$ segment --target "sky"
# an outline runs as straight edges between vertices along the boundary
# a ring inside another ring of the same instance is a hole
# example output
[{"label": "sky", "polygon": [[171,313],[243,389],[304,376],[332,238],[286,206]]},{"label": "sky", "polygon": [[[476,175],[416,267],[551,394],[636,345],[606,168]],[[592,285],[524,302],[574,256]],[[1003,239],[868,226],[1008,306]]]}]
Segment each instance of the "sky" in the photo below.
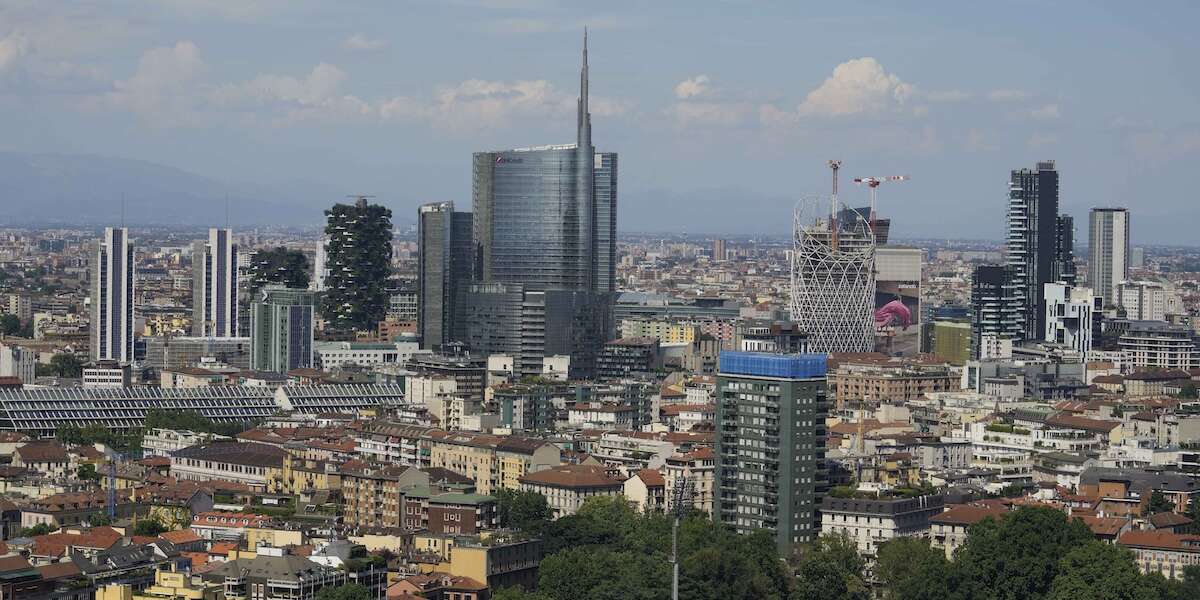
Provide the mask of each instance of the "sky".
[{"label": "sky", "polygon": [[[352,194],[370,194],[392,208],[397,222],[411,222],[419,203],[449,200],[469,208],[471,152],[573,141],[582,29],[588,26],[594,138],[598,150],[619,152],[619,225],[622,232],[787,233],[796,201],[829,192],[828,158],[843,160],[843,200],[865,204],[866,190],[848,183],[853,176],[908,175],[911,179],[879,188],[879,213],[892,217],[896,237],[1002,238],[1009,170],[1055,158],[1060,169],[1063,210],[1075,215],[1080,243],[1086,240],[1086,213],[1093,205],[1131,208],[1134,244],[1192,243],[1200,202],[1186,179],[1200,167],[1200,37],[1194,34],[1200,3],[1165,0],[1153,2],[722,2],[560,2],[553,0],[310,1],[306,0],[0,0],[0,151],[86,154],[146,160],[225,181],[300,184]],[[0,196],[0,206],[20,211],[19,200]]]}]

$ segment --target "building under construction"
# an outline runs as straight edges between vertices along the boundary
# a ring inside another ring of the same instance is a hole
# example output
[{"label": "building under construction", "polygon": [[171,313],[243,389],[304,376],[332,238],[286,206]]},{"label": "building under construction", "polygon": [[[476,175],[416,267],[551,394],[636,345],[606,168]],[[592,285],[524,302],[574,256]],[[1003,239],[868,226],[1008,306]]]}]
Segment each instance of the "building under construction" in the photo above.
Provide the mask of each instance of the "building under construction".
[{"label": "building under construction", "polygon": [[825,202],[818,200],[801,201],[794,214],[793,252],[791,258],[791,311],[793,320],[803,325],[809,336],[810,352],[872,352],[875,346],[875,257],[876,239],[873,220],[873,207],[867,214],[840,204],[837,198],[837,171],[841,163],[830,161],[835,185],[826,212]]}]

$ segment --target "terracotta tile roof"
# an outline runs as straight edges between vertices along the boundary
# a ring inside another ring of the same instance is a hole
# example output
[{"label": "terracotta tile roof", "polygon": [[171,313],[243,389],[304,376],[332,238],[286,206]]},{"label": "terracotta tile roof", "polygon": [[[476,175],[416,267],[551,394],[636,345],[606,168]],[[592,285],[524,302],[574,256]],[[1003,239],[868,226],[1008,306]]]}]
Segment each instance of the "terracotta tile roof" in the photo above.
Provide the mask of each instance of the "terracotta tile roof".
[{"label": "terracotta tile roof", "polygon": [[962,505],[953,505],[945,511],[930,518],[930,522],[949,525],[972,525],[990,517],[996,519],[1003,517],[1008,511],[1001,507],[989,506],[982,506],[966,504]]},{"label": "terracotta tile roof", "polygon": [[15,454],[19,455],[23,462],[30,463],[57,462],[69,462],[69,457],[66,448],[57,442],[50,441],[48,442],[31,442],[20,447],[15,450]]},{"label": "terracotta tile roof", "polygon": [[5,573],[29,570],[32,567],[26,559],[20,556],[13,556],[9,557],[0,557],[0,573]]},{"label": "terracotta tile roof", "polygon": [[43,580],[50,580],[77,576],[83,573],[75,563],[68,561],[52,563],[36,567],[36,569],[41,575]]},{"label": "terracotta tile roof", "polygon": [[1129,524],[1129,521],[1123,518],[1115,517],[1103,517],[1084,515],[1077,516],[1090,528],[1094,535],[1108,537],[1114,537],[1124,528]]},{"label": "terracotta tile roof", "polygon": [[604,468],[591,465],[564,465],[527,474],[520,478],[520,482],[536,485],[567,488],[611,488],[618,489],[622,487],[624,481],[609,476]]},{"label": "terracotta tile roof", "polygon": [[1108,433],[1122,425],[1119,421],[1111,421],[1094,419],[1061,413],[1057,413],[1049,416],[1045,420],[1045,425],[1074,429],[1078,429],[1095,433]]},{"label": "terracotta tile roof", "polygon": [[702,404],[687,404],[682,403],[678,404],[671,404],[660,407],[660,414],[666,416],[676,416],[682,413],[688,412],[715,413],[716,407],[714,403]]},{"label": "terracotta tile roof", "polygon": [[210,557],[209,553],[205,552],[198,552],[182,551],[180,555],[190,560],[193,569],[195,569],[208,564]]},{"label": "terracotta tile roof", "polygon": [[1149,520],[1153,526],[1157,529],[1174,527],[1189,524],[1194,521],[1185,515],[1173,512],[1160,512],[1151,516]]},{"label": "terracotta tile roof", "polygon": [[634,476],[640,478],[647,487],[665,487],[665,479],[660,471],[652,469],[642,469]]},{"label": "terracotta tile roof", "polygon": [[209,555],[228,556],[230,552],[238,549],[237,544],[230,542],[217,542],[212,544],[209,550]]},{"label": "terracotta tile roof", "polygon": [[184,544],[197,542],[204,540],[189,528],[178,530],[165,532],[159,537],[175,544]]},{"label": "terracotta tile roof", "polygon": [[1200,536],[1179,534],[1157,530],[1133,530],[1125,533],[1118,538],[1118,543],[1125,546],[1182,551],[1200,553]]}]

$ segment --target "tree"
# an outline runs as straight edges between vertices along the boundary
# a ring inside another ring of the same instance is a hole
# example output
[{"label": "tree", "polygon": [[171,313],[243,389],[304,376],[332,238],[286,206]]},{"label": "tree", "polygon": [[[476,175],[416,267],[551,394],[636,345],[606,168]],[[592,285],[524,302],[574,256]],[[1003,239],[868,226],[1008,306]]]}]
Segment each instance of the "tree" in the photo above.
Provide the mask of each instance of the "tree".
[{"label": "tree", "polygon": [[307,259],[302,251],[280,246],[269,250],[260,250],[254,254],[251,265],[248,290],[252,295],[269,283],[278,283],[290,288],[299,289],[307,289],[310,281],[309,266]]},{"label": "tree", "polygon": [[1154,490],[1151,495],[1147,507],[1147,514],[1151,515],[1161,512],[1169,512],[1174,511],[1175,507],[1174,503],[1170,501],[1160,491]]},{"label": "tree", "polygon": [[1200,391],[1199,393],[1197,387],[1193,382],[1189,381],[1183,384],[1178,395],[1179,398],[1188,399],[1197,399],[1200,395]]},{"label": "tree", "polygon": [[0,334],[8,336],[16,335],[21,331],[22,327],[20,320],[16,315],[10,314],[0,315]]},{"label": "tree", "polygon": [[501,527],[511,528],[532,534],[539,532],[553,519],[553,511],[549,506],[544,496],[536,492],[502,489],[495,493],[498,503],[498,514]]},{"label": "tree", "polygon": [[885,597],[897,600],[933,600],[950,597],[949,582],[950,564],[942,550],[931,547],[928,540],[910,537],[899,537],[881,544],[878,550],[874,574],[886,591]]},{"label": "tree", "polygon": [[1069,520],[1062,511],[1045,507],[1024,507],[1011,512],[998,521],[989,517],[971,527],[966,541],[956,555],[948,584],[963,598],[984,600],[1019,599],[1041,600],[1045,598],[1058,572],[1060,561],[1068,552],[1093,540],[1093,533],[1080,519]]},{"label": "tree", "polygon": [[156,537],[168,530],[157,518],[149,517],[137,521],[133,529],[133,535],[149,537]]},{"label": "tree", "polygon": [[391,211],[383,206],[368,204],[365,198],[359,198],[355,205],[337,204],[325,212],[327,223],[325,230],[328,240],[326,251],[331,268],[326,283],[327,292],[322,304],[323,315],[330,328],[337,331],[372,330],[385,318],[389,300],[386,286],[390,276],[391,244],[392,236]]},{"label": "tree", "polygon": [[83,463],[77,469],[77,478],[84,481],[99,481],[101,477],[96,468],[95,464],[89,463]]},{"label": "tree", "polygon": [[662,555],[649,555],[600,547],[591,546],[570,548],[545,558],[539,568],[539,592],[560,600],[608,600],[612,599],[657,600],[663,597],[663,592],[670,589],[670,568]]},{"label": "tree", "polygon": [[505,587],[497,590],[492,596],[492,600],[554,600],[553,598],[542,593],[538,592],[530,592],[518,587]]},{"label": "tree", "polygon": [[51,359],[50,365],[53,369],[54,375],[65,378],[77,378],[82,377],[82,372],[84,364],[82,360],[77,357],[73,354],[60,353],[54,355]]},{"label": "tree", "polygon": [[56,528],[46,523],[39,523],[31,527],[23,529],[21,532],[21,537],[35,537],[48,534],[56,531]]},{"label": "tree", "polygon": [[316,595],[315,600],[372,600],[368,588],[356,583],[334,586],[328,585],[320,589]]},{"label": "tree", "polygon": [[795,559],[796,591],[790,596],[794,600],[870,600],[871,592],[864,578],[865,562],[858,553],[855,543],[846,534],[822,535],[814,544],[800,549]]},{"label": "tree", "polygon": [[1132,552],[1122,547],[1093,540],[1067,553],[1060,562],[1058,574],[1054,581],[1046,600],[1073,600],[1081,598],[1100,600],[1155,600],[1161,595],[1139,571],[1134,561]]}]

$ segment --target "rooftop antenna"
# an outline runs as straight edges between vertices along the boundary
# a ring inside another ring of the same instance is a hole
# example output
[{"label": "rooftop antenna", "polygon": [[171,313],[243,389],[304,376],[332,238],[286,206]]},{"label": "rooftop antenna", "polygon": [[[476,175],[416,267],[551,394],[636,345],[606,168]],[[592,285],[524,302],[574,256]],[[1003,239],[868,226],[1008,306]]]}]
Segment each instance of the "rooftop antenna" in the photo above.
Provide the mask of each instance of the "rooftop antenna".
[{"label": "rooftop antenna", "polygon": [[229,196],[227,193],[225,196],[225,228],[228,229],[230,220],[229,217],[230,204],[229,200]]},{"label": "rooftop antenna", "polygon": [[830,220],[830,230],[832,233],[832,247],[837,248],[837,223],[838,183],[838,173],[843,161],[836,159],[832,159],[827,161],[832,173],[832,190]]},{"label": "rooftop antenna", "polygon": [[124,192],[122,192],[121,201],[121,227],[124,228],[125,226],[125,217],[126,201],[126,197]]}]

